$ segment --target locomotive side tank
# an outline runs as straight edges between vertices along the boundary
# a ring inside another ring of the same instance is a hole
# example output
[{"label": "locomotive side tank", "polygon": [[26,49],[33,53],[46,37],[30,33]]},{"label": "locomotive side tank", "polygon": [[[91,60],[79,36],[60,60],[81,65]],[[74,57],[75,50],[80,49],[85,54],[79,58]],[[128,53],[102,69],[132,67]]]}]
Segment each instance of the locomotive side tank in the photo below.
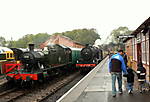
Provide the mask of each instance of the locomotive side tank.
[{"label": "locomotive side tank", "polygon": [[45,62],[47,63],[45,63],[48,68],[54,68],[66,65],[71,63],[71,50],[69,48],[62,45],[54,44],[55,45],[52,44],[48,46],[47,47],[45,51],[44,50],[45,58]]}]

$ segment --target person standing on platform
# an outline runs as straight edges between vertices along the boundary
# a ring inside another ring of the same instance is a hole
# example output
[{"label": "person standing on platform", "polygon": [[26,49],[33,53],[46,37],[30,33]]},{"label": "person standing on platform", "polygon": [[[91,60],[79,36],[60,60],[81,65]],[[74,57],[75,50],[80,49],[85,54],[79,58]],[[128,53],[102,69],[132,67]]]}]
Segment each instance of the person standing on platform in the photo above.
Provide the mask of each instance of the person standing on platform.
[{"label": "person standing on platform", "polygon": [[128,74],[124,75],[124,77],[127,77],[127,86],[128,94],[132,94],[133,90],[134,80],[134,76],[133,69],[128,67],[127,70]]},{"label": "person standing on platform", "polygon": [[122,56],[123,54],[123,50],[119,50],[117,54],[115,54],[112,56],[111,57],[109,60],[109,72],[111,73],[112,83],[112,96],[115,97],[116,97],[116,92],[117,94],[116,87],[116,83],[115,85],[116,81],[117,78],[118,82],[118,88],[119,94],[122,94],[122,72],[125,74],[127,74],[126,66],[124,60]]},{"label": "person standing on platform", "polygon": [[137,70],[137,73],[139,85],[140,94],[141,93],[145,90],[144,87],[146,80],[146,70],[143,66],[142,62],[139,62]]},{"label": "person standing on platform", "polygon": [[128,62],[126,53],[124,52],[123,56],[126,67]]}]

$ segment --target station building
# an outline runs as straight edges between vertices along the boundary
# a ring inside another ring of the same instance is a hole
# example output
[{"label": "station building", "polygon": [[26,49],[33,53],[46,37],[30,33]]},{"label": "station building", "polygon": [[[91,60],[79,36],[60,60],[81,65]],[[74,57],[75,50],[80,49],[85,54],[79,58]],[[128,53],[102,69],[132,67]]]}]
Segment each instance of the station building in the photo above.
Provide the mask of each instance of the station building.
[{"label": "station building", "polygon": [[133,31],[131,35],[134,35],[134,37],[130,37],[125,40],[124,40],[126,52],[128,56],[129,61],[132,66],[132,67],[136,72],[137,68],[137,64],[141,61],[142,61],[143,65],[146,69],[147,71],[146,79],[149,83],[150,81],[150,53],[149,55],[150,48],[150,44],[149,46],[150,42],[150,17],[144,21],[137,29]]}]

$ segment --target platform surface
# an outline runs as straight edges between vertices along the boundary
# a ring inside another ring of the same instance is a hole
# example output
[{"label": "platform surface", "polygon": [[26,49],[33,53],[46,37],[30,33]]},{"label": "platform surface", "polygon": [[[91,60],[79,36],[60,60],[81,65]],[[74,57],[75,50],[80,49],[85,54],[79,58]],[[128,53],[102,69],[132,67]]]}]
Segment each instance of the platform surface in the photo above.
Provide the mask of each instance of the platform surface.
[{"label": "platform surface", "polygon": [[[114,99],[114,97],[112,97],[111,91],[112,93],[111,80],[111,76],[109,72],[108,71],[108,59],[103,65],[97,72],[88,85],[82,93],[75,102],[150,102],[150,92],[146,92],[141,94],[136,88],[135,86],[134,89],[135,87],[134,92],[133,94],[128,94],[126,90],[126,78],[123,78],[123,93],[122,95],[118,94],[117,95]],[[137,84],[136,82],[135,80],[135,84]],[[116,81],[116,85],[118,84]]]},{"label": "platform surface", "polygon": [[[144,93],[141,94],[138,90],[137,87],[138,87],[138,83],[136,79],[135,81],[133,94],[128,94],[126,88],[126,78],[123,77],[123,87],[122,85],[123,90],[123,94],[121,95],[117,93],[116,98],[112,97],[112,89],[111,85],[112,85],[111,79],[111,75],[108,71],[108,63],[109,59],[107,58],[103,61],[92,71],[84,78],[71,89],[56,102],[150,102],[150,92],[148,91]],[[119,86],[118,85],[117,80],[116,82],[116,86]],[[115,87],[117,88],[119,87]]]}]

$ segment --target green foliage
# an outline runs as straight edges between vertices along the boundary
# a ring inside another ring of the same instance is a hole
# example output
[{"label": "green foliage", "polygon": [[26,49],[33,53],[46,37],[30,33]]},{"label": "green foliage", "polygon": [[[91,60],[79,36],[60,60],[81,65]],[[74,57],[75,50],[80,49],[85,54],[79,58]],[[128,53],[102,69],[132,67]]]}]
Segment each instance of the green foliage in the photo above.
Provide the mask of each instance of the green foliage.
[{"label": "green foliage", "polygon": [[[82,44],[94,44],[95,40],[100,39],[100,37],[98,33],[97,33],[95,29],[75,29],[77,30],[62,32],[64,33],[55,33],[52,35],[61,35],[66,36],[72,39],[73,40],[78,42]],[[40,44],[46,41],[50,36],[49,34],[45,33],[39,33],[37,34],[28,34],[24,36],[18,40],[16,41],[11,41],[13,40],[6,42],[8,43],[8,47],[26,48],[27,48],[29,43],[34,43],[36,48],[38,48]]]},{"label": "green foliage", "polygon": [[117,27],[119,28],[115,29],[112,31],[109,39],[112,41],[108,44],[103,45],[104,50],[115,51],[117,51],[119,49],[123,49],[124,51],[125,47],[123,41],[123,39],[119,39],[118,36],[121,35],[126,35],[131,34],[132,31],[127,28],[129,27]]},{"label": "green foliage", "polygon": [[0,37],[0,46],[5,46],[6,42],[5,38],[4,37]]},{"label": "green foliage", "polygon": [[95,40],[100,39],[100,37],[98,33],[97,33],[95,29],[78,29],[71,31],[67,31],[60,34],[61,33],[56,33],[58,34],[69,37],[70,38],[73,40],[74,40],[82,44],[94,44]]},{"label": "green foliage", "polygon": [[23,48],[27,48],[29,43],[34,43],[36,48],[37,48],[40,46],[38,45],[45,41],[50,37],[50,35],[46,33],[39,33],[35,35],[31,34],[28,34],[24,36],[17,41],[13,41],[12,46],[13,47]]},{"label": "green foliage", "polygon": [[120,41],[120,39],[116,38],[120,35],[126,35],[131,34],[132,31],[130,30],[126,27],[120,27],[116,29],[115,29],[111,32],[112,42],[118,44]]},{"label": "green foliage", "polygon": [[36,44],[35,47],[38,48],[40,44],[46,41],[46,39],[47,41],[50,36],[49,34],[45,33],[39,33],[35,35],[33,39],[33,43]]}]

